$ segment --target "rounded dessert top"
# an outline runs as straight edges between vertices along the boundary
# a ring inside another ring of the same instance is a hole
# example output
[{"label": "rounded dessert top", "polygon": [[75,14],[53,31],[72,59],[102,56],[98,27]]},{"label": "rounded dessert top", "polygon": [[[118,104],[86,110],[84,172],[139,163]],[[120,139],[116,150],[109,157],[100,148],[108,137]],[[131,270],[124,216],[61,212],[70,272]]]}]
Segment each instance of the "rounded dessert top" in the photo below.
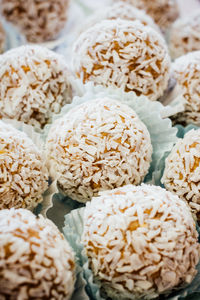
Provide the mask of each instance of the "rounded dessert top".
[{"label": "rounded dessert top", "polygon": [[179,15],[179,10],[177,0],[155,0],[151,1],[147,0],[120,0],[128,3],[140,9],[143,9],[149,15],[150,15],[163,31],[164,31],[169,28],[172,23],[176,20]]},{"label": "rounded dessert top", "polygon": [[172,58],[176,58],[189,52],[195,51],[200,49],[200,11],[199,11],[188,17],[178,19],[172,26],[170,32],[170,53],[172,57]]},{"label": "rounded dessert top", "polygon": [[75,268],[74,255],[69,245],[57,228],[51,221],[41,216],[37,217],[29,211],[21,209],[0,210],[0,245],[1,259],[0,272],[1,276],[0,293],[2,299],[71,299],[75,280]]},{"label": "rounded dessert top", "polygon": [[170,60],[166,44],[164,40],[159,33],[149,26],[144,26],[138,21],[129,21],[118,19],[116,20],[104,20],[90,28],[81,34],[74,45],[73,58],[73,68],[76,74],[84,82],[92,81],[96,84],[101,84],[107,86],[121,87],[126,91],[133,91],[138,95],[144,94],[152,100],[156,100],[163,95],[168,83],[169,75]]},{"label": "rounded dessert top", "polygon": [[191,130],[185,135],[183,139],[180,139],[174,147],[169,155],[166,160],[165,164],[165,168],[163,176],[162,181],[167,189],[177,194],[178,196],[187,201],[192,211],[196,214],[198,219],[200,219],[200,201],[199,197],[200,189],[199,185],[200,177],[200,130]]},{"label": "rounded dessert top", "polygon": [[66,63],[63,57],[44,47],[38,46],[21,46],[21,47],[13,49],[1,55],[0,60],[0,116],[7,118],[16,119],[35,126],[39,128],[43,127],[46,123],[50,122],[52,114],[60,112],[61,107],[65,104],[71,102],[71,85],[69,81],[69,75]]},{"label": "rounded dessert top", "polygon": [[66,115],[56,121],[52,126],[48,136],[46,146],[47,158],[49,162],[49,168],[51,176],[57,179],[59,184],[64,192],[73,199],[83,202],[90,200],[93,195],[97,195],[100,190],[106,190],[121,186],[129,183],[138,184],[143,180],[148,171],[151,161],[152,147],[149,133],[146,127],[130,107],[115,100],[107,98],[99,98],[99,99],[88,101],[71,109]]},{"label": "rounded dessert top", "polygon": [[84,27],[82,23],[81,25],[82,27],[81,31],[82,31],[90,27],[103,20],[108,19],[106,20],[111,20],[120,18],[121,19],[133,21],[138,20],[144,25],[148,25],[152,27],[160,33],[161,33],[159,28],[155,23],[151,17],[144,12],[144,10],[141,10],[123,1],[118,1],[113,3],[113,5],[111,5],[93,13],[87,20],[84,25]]},{"label": "rounded dessert top", "polygon": [[198,235],[195,224],[187,204],[176,196],[166,190],[159,187],[141,184],[141,186],[128,185],[120,188],[109,191],[101,192],[99,197],[93,198],[91,202],[87,203],[84,215],[84,228],[82,239],[95,277],[110,298],[115,299],[150,299],[155,298],[177,286],[184,283],[190,283],[197,272],[195,268],[199,261],[200,255],[200,246],[198,242]]},{"label": "rounded dessert top", "polygon": [[13,207],[20,208],[34,208],[37,204],[43,200],[42,193],[46,190],[48,186],[47,182],[48,178],[48,174],[42,154],[32,141],[25,133],[21,132],[13,127],[0,121],[0,167],[1,171],[0,176],[0,180],[1,184],[0,189],[0,209]]},{"label": "rounded dessert top", "polygon": [[63,28],[66,22],[67,17],[69,0],[30,0],[26,1],[16,0],[1,0],[1,12],[8,22],[9,21],[18,27],[23,34],[25,35],[27,40],[34,43],[47,41],[55,38],[58,34]]},{"label": "rounded dessert top", "polygon": [[186,102],[185,107],[185,111],[177,116],[177,122],[189,124],[192,123],[199,125],[200,123],[200,100],[199,91],[200,79],[199,75],[200,67],[200,51],[196,51],[189,53],[176,59],[172,66],[173,75],[176,80],[176,87],[179,94],[182,94]]}]

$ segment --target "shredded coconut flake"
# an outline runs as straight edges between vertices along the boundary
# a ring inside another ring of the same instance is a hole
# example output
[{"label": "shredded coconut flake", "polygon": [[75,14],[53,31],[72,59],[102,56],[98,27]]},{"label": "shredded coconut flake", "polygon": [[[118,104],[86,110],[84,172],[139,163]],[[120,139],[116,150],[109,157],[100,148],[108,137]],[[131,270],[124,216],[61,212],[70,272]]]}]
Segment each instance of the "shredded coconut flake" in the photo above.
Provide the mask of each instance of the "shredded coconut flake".
[{"label": "shredded coconut flake", "polygon": [[2,300],[11,299],[60,299],[66,300],[70,299],[73,291],[75,278],[74,270],[75,268],[74,255],[69,245],[62,235],[51,221],[40,216],[38,218],[28,211],[23,209],[0,210],[0,255],[1,259],[0,270],[0,295]]},{"label": "shredded coconut flake", "polygon": [[106,98],[86,102],[74,108],[52,125],[46,144],[47,159],[49,164],[50,174],[58,179],[58,182],[65,194],[76,200],[83,202],[89,200],[101,190],[105,190],[110,189],[131,183],[138,184],[143,180],[148,171],[151,160],[152,149],[149,132],[146,127],[131,108],[117,101]]},{"label": "shredded coconut flake", "polygon": [[148,25],[152,27],[157,31],[161,33],[159,28],[155,23],[152,18],[148,15],[142,10],[138,9],[137,8],[122,1],[119,1],[110,6],[106,7],[105,7],[101,10],[96,12],[89,17],[83,27],[83,24],[81,24],[82,29],[81,30],[81,31],[85,30],[90,27],[103,20],[111,20],[120,18],[121,19],[133,21],[138,20],[144,25]]},{"label": "shredded coconut flake", "polygon": [[29,42],[42,42],[54,39],[63,28],[66,22],[67,17],[69,0],[25,0],[27,1],[19,0],[1,0],[1,11],[4,17],[9,21],[16,25],[26,37]]},{"label": "shredded coconut flake", "polygon": [[184,138],[179,140],[172,150],[170,154],[166,160],[164,173],[162,181],[167,189],[175,193],[180,197],[188,202],[192,211],[196,214],[199,220],[200,214],[200,151],[200,130],[191,130],[186,134]]},{"label": "shredded coconut flake", "polygon": [[149,26],[144,26],[138,21],[127,21],[119,19],[115,20],[104,20],[82,33],[79,37],[74,46],[73,57],[73,67],[76,74],[85,83],[92,80],[95,84],[101,84],[107,86],[121,87],[126,91],[133,91],[138,95],[144,94],[152,100],[157,100],[164,92],[167,87],[169,76],[170,59],[168,53],[167,47],[164,40],[159,33]]},{"label": "shredded coconut flake", "polygon": [[173,119],[177,122],[185,125],[192,123],[200,125],[200,78],[199,74],[200,70],[200,51],[195,51],[185,55],[180,57],[181,58],[176,59],[172,67],[173,71],[173,75],[177,82],[175,87],[184,97],[186,102],[185,107],[185,111],[176,115]]},{"label": "shredded coconut flake", "polygon": [[[134,6],[140,9],[143,9],[149,15],[150,15],[163,31],[166,31],[170,26],[177,18],[179,15],[179,10],[177,0],[155,0],[151,1],[147,0],[119,0],[133,5]],[[113,0],[114,3],[117,0]]]},{"label": "shredded coconut flake", "polygon": [[16,48],[7,52],[0,57],[0,116],[7,118],[16,119],[37,127],[42,127],[47,123],[51,121],[51,117],[53,113],[59,113],[62,106],[67,103],[71,102],[71,86],[69,82],[69,76],[65,60],[59,55],[43,47],[37,46],[21,46],[23,47]]},{"label": "shredded coconut flake", "polygon": [[200,12],[199,10],[197,14],[195,11],[195,14],[185,18],[181,18],[176,21],[172,26],[170,33],[170,53],[172,57],[172,58],[176,58],[189,52],[195,51],[200,49]]},{"label": "shredded coconut flake", "polygon": [[0,121],[0,209],[13,207],[20,208],[26,208],[33,209],[39,202],[43,201],[42,194],[47,188],[48,173],[43,156],[32,141],[26,134],[17,130],[11,126]]},{"label": "shredded coconut flake", "polygon": [[191,282],[197,272],[195,268],[199,261],[200,255],[200,246],[198,242],[198,236],[195,224],[187,204],[176,196],[161,187],[144,185],[138,186],[128,185],[111,191],[101,192],[99,197],[92,198],[92,201],[86,204],[84,219],[84,230],[82,238],[89,261],[95,277],[97,281],[101,283],[102,288],[111,299],[150,299],[158,297],[161,294],[167,292],[180,285]]}]

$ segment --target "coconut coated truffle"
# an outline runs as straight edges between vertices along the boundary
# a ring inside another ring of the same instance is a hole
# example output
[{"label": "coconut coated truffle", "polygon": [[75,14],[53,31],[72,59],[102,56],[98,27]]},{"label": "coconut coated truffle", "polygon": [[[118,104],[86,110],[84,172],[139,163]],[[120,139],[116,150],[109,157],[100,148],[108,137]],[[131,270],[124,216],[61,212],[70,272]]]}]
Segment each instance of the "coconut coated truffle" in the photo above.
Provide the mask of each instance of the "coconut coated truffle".
[{"label": "coconut coated truffle", "polygon": [[11,126],[0,121],[0,183],[0,209],[13,207],[18,208],[27,208],[31,209],[37,206],[38,203],[43,202],[42,194],[47,188],[48,172],[41,152],[27,135]]},{"label": "coconut coated truffle", "polygon": [[167,293],[174,288],[191,282],[197,272],[195,268],[199,261],[200,255],[200,246],[198,242],[198,235],[195,224],[187,204],[176,196],[162,188],[143,184],[142,186],[137,186],[129,185],[109,191],[101,192],[99,197],[93,198],[91,202],[87,203],[84,215],[84,230],[82,238],[89,261],[90,266],[93,271],[95,280],[100,283],[102,288],[109,298],[114,299],[150,299],[158,297],[160,294]]},{"label": "coconut coated truffle", "polygon": [[69,75],[65,60],[58,54],[41,46],[21,46],[21,47],[13,49],[7,52],[0,57],[0,117],[16,119],[39,128],[43,127],[47,123],[51,121],[51,117],[53,113],[59,113],[62,106],[67,103],[71,102],[71,85],[69,82]]},{"label": "coconut coated truffle", "polygon": [[75,268],[74,255],[69,245],[57,228],[51,221],[41,216],[37,217],[27,210],[23,209],[0,210],[0,253],[1,257],[0,272],[0,291],[1,299],[53,299],[66,300],[70,299],[73,291],[75,278]]},{"label": "coconut coated truffle", "polygon": [[143,9],[147,14],[151,16],[160,28],[164,31],[169,28],[172,23],[176,20],[179,15],[179,10],[177,0],[155,0],[151,1],[147,0],[121,0],[132,5],[140,9]]},{"label": "coconut coated truffle", "polygon": [[162,180],[167,190],[175,193],[181,198],[187,201],[192,211],[196,214],[198,219],[200,220],[200,156],[200,130],[191,130],[186,134],[184,138],[179,140],[170,153],[166,160],[165,164],[165,168]]},{"label": "coconut coated truffle", "polygon": [[99,98],[85,103],[75,107],[60,119],[55,122],[52,126],[47,139],[46,148],[47,158],[49,166],[50,175],[58,180],[58,183],[64,193],[73,199],[81,202],[85,202],[89,200],[100,191],[119,187],[129,183],[138,184],[143,180],[148,171],[151,161],[152,149],[150,137],[149,133],[146,127],[140,120],[134,111],[128,106],[117,101],[106,98]]},{"label": "coconut coated truffle", "polygon": [[200,123],[200,78],[199,74],[200,70],[200,51],[196,51],[187,54],[175,60],[174,64],[172,66],[173,72],[172,76],[175,78],[176,82],[175,91],[179,94],[183,95],[185,102],[185,111],[180,113],[173,117],[176,123],[183,123],[184,125],[192,123],[199,125]]},{"label": "coconut coated truffle", "polygon": [[178,19],[172,26],[170,33],[170,45],[169,45],[172,58],[176,58],[189,52],[195,51],[200,49],[200,10],[199,12],[194,14],[195,15],[190,15],[190,17]]},{"label": "coconut coated truffle", "polygon": [[64,27],[67,19],[68,9],[69,0],[11,0],[0,0],[1,7],[1,11],[6,20],[12,23],[18,27],[21,32],[25,35],[28,41],[33,43],[44,42],[56,38],[59,33]]},{"label": "coconut coated truffle", "polygon": [[170,60],[165,42],[161,35],[152,28],[148,26],[144,26],[140,21],[129,21],[117,19],[115,20],[104,20],[82,33],[77,40],[74,46],[73,57],[73,69],[77,76],[84,82],[92,81],[97,84],[122,88],[126,91],[133,91],[138,95],[142,94],[149,97],[150,100],[156,100],[163,95],[168,83],[169,75]]},{"label": "coconut coated truffle", "polygon": [[152,27],[160,33],[160,29],[159,28],[155,23],[152,18],[148,15],[142,10],[138,9],[135,7],[125,2],[121,1],[119,1],[107,7],[105,7],[101,10],[94,13],[90,16],[84,25],[86,26],[81,26],[85,29],[86,29],[90,27],[103,20],[106,20],[121,19],[133,21],[138,20],[144,25],[148,25]]}]

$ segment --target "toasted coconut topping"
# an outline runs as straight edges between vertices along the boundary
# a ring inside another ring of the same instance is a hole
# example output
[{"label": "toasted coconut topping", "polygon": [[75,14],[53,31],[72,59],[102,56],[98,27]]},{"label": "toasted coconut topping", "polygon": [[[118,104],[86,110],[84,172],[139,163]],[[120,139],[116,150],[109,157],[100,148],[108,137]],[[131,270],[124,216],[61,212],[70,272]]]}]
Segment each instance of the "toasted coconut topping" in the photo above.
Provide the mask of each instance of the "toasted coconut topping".
[{"label": "toasted coconut topping", "polygon": [[47,41],[51,39],[54,39],[63,28],[66,22],[67,17],[69,0],[25,0],[1,0],[1,11],[4,17],[9,21],[18,27],[22,33],[26,36],[27,40],[34,43]]},{"label": "toasted coconut topping", "polygon": [[38,218],[29,211],[21,209],[0,210],[0,255],[1,259],[0,270],[0,291],[1,299],[52,299],[66,300],[70,299],[73,291],[75,278],[74,273],[75,266],[74,259],[74,255],[66,240],[53,223],[49,220],[44,218],[40,215]]},{"label": "toasted coconut topping", "polygon": [[144,26],[140,21],[129,21],[117,19],[115,20],[104,20],[82,33],[79,37],[74,46],[73,57],[73,67],[76,74],[85,83],[92,80],[95,84],[100,84],[107,86],[121,87],[126,91],[133,91],[138,95],[144,94],[152,100],[157,100],[164,92],[167,87],[169,76],[169,72],[170,60],[165,42],[159,33],[149,26]]},{"label": "toasted coconut topping", "polygon": [[53,124],[46,142],[47,157],[49,164],[50,174],[54,177],[58,179],[58,183],[65,193],[73,199],[83,202],[89,200],[101,190],[106,190],[121,186],[129,183],[138,184],[143,180],[148,171],[151,160],[152,149],[149,132],[146,127],[140,120],[136,114],[130,107],[119,102],[108,98],[105,98],[87,102],[74,108]]},{"label": "toasted coconut topping", "polygon": [[11,126],[0,121],[0,193],[0,209],[13,207],[20,208],[26,208],[33,209],[39,202],[43,201],[42,194],[47,188],[48,174],[44,159],[38,148],[26,134],[17,130]]},{"label": "toasted coconut topping", "polygon": [[170,154],[166,160],[164,173],[162,181],[167,189],[177,194],[178,196],[187,201],[192,211],[196,214],[199,219],[200,215],[200,130],[191,130],[186,134],[184,138],[179,140],[172,150]]},{"label": "toasted coconut topping", "polygon": [[197,14],[195,11],[195,14],[185,18],[181,18],[176,21],[172,26],[170,33],[170,53],[172,57],[172,58],[176,58],[189,52],[195,51],[200,49],[200,12],[199,10]]},{"label": "toasted coconut topping", "polygon": [[52,113],[58,113],[64,104],[71,102],[71,86],[69,82],[69,76],[66,63],[61,56],[43,47],[35,46],[21,46],[23,47],[16,48],[7,52],[0,57],[0,116],[7,118],[16,119],[37,127],[42,127],[51,120]]},{"label": "toasted coconut topping", "polygon": [[[164,31],[169,28],[172,23],[176,20],[179,15],[179,10],[177,0],[155,0],[151,1],[147,0],[119,0],[133,5],[134,6],[140,9],[143,9],[147,14],[151,16],[161,29]],[[113,0],[114,2],[117,0]]]},{"label": "toasted coconut topping", "polygon": [[173,75],[177,82],[176,88],[184,97],[186,102],[185,107],[185,111],[182,113],[180,113],[174,117],[175,121],[179,123],[183,123],[184,125],[192,123],[200,125],[200,78],[199,74],[200,68],[200,51],[196,51],[187,54],[175,60],[173,67]]},{"label": "toasted coconut topping", "polygon": [[120,18],[121,19],[133,21],[138,20],[144,25],[148,25],[152,27],[160,33],[161,33],[159,28],[155,23],[152,18],[148,15],[142,10],[138,9],[135,7],[129,4],[122,1],[118,1],[120,2],[113,3],[113,5],[106,7],[94,13],[89,17],[84,25],[84,27],[81,23],[82,29],[82,31],[90,27],[103,20],[112,20]]},{"label": "toasted coconut topping", "polygon": [[91,202],[87,203],[84,216],[84,230],[82,238],[89,261],[95,277],[109,297],[113,299],[150,299],[155,298],[161,294],[169,291],[173,288],[186,283],[190,283],[197,272],[195,268],[199,261],[200,255],[200,246],[197,239],[198,235],[196,229],[195,224],[187,204],[176,196],[162,188],[142,184],[144,185],[138,186],[129,185],[109,191],[101,192],[99,197],[93,198]]}]

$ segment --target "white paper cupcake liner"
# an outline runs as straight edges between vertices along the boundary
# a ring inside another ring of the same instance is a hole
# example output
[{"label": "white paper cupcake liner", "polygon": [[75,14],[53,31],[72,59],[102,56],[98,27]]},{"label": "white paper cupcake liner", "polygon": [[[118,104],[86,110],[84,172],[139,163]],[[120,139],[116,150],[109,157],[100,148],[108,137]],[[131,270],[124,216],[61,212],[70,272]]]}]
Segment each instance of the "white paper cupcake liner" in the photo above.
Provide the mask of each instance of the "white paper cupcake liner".
[{"label": "white paper cupcake liner", "polygon": [[26,124],[20,121],[18,121],[14,119],[8,119],[5,118],[1,119],[3,122],[11,125],[16,129],[21,131],[27,134],[27,135],[34,143],[38,148],[41,151],[45,150],[44,149],[44,142],[40,133],[36,132],[33,126]]},{"label": "white paper cupcake liner", "polygon": [[48,199],[47,203],[52,205],[47,207],[49,208],[45,211],[48,218],[50,219],[56,224],[61,232],[64,225],[64,216],[69,213],[73,210],[84,206],[84,204],[70,199],[70,198],[62,194],[57,186],[56,180],[50,185],[48,195]]},{"label": "white paper cupcake liner", "polygon": [[9,23],[4,20],[3,21],[3,26],[5,30],[6,34],[6,40],[5,47],[5,51],[9,50],[9,49],[18,47],[22,45],[26,44],[26,40],[24,36],[22,35],[21,34],[16,27]]},{"label": "white paper cupcake liner", "polygon": [[[150,101],[156,103],[157,103],[161,102],[163,106],[163,109],[161,114],[163,118],[167,118],[185,110],[185,100],[181,94],[181,92],[176,90],[176,92],[174,92],[174,81],[170,79],[169,84],[169,85],[165,94],[158,100],[160,101]],[[123,89],[122,88],[104,87],[100,85],[94,85],[94,83],[93,82],[89,82],[85,84],[83,84],[81,80],[76,78],[72,75],[70,79],[72,85],[73,91],[74,96],[80,96],[80,97],[87,93],[89,91],[92,93],[97,93],[105,91],[110,91],[112,94],[115,90],[115,93],[124,94],[134,94],[136,98],[144,98],[149,99],[145,96],[139,96],[141,97],[136,96],[134,92],[124,93]]]},{"label": "white paper cupcake liner", "polygon": [[76,279],[74,291],[72,295],[71,300],[89,300],[89,298],[85,290],[86,286],[86,281],[83,276],[83,272],[81,267],[78,265],[77,264],[76,271]]},{"label": "white paper cupcake liner", "polygon": [[95,283],[94,282],[93,274],[92,272],[88,267],[88,261],[87,257],[84,253],[84,249],[82,244],[81,243],[81,237],[83,230],[83,217],[84,209],[86,208],[81,208],[79,209],[73,210],[71,213],[66,215],[65,218],[65,226],[63,230],[64,235],[74,251],[78,263],[83,270],[83,275],[86,280],[87,283],[86,290],[90,299],[98,300],[102,300],[105,299],[100,296],[100,286]]},{"label": "white paper cupcake liner", "polygon": [[[88,268],[88,259],[85,254],[83,246],[81,243],[81,238],[83,231],[83,220],[84,208],[73,210],[73,211],[65,216],[65,225],[63,229],[63,233],[73,249],[76,255],[77,261],[82,268],[84,277],[87,283],[86,290],[90,298],[96,300],[107,300],[101,296],[100,291],[100,284],[94,282],[93,272]],[[191,299],[191,295],[194,293],[200,293],[200,262],[197,266],[198,273],[190,285],[183,289],[176,290],[168,295],[163,295],[158,299],[162,300],[166,299],[167,300],[172,300]],[[200,299],[200,294],[198,294],[196,300]],[[199,228],[197,228],[197,229],[199,233]]]}]

